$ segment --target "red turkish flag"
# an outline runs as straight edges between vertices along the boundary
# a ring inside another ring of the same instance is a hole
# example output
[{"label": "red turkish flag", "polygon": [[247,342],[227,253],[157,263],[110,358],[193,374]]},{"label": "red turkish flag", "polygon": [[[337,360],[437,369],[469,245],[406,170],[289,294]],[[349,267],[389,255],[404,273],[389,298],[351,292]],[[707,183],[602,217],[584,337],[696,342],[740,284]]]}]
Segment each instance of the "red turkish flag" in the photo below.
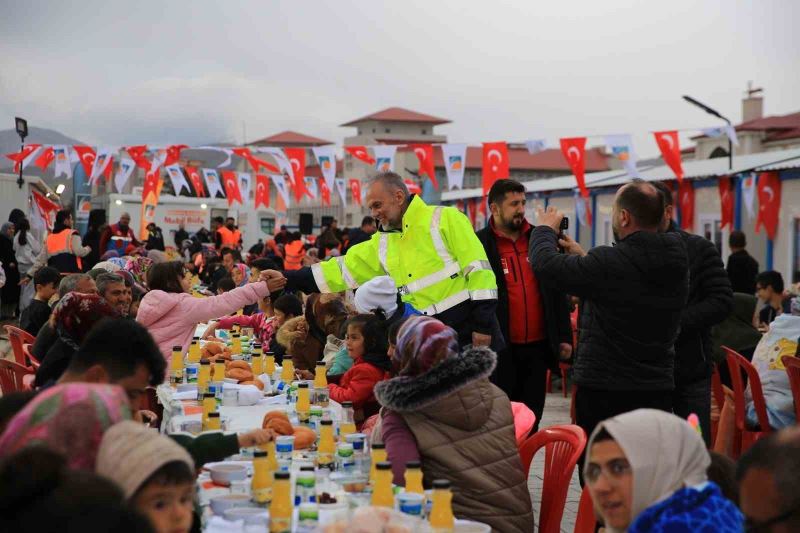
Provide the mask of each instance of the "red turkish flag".
[{"label": "red turkish flag", "polygon": [[429,144],[412,144],[411,147],[413,150],[419,161],[419,171],[420,175],[427,174],[436,190],[438,190],[439,186],[435,174],[433,151],[433,146]]},{"label": "red turkish flag", "polygon": [[284,152],[288,160],[291,165],[294,176],[294,195],[297,202],[301,200],[304,195],[312,197],[305,184],[305,170],[306,166],[305,157],[305,148],[285,148]]},{"label": "red turkish flag", "polygon": [[362,205],[361,190],[361,185],[360,180],[356,179],[349,179],[349,184],[354,201],[359,205]]},{"label": "red turkish flag", "polygon": [[478,208],[477,199],[473,198],[467,201],[468,216],[470,220],[472,226],[475,228],[477,216]]},{"label": "red turkish flag", "polygon": [[106,167],[104,171],[103,170],[103,175],[106,179],[107,183],[111,181],[112,177],[113,170],[114,160],[113,156],[109,156],[109,159]]},{"label": "red turkish flag", "polygon": [[729,176],[719,177],[718,186],[720,198],[721,212],[721,229],[726,227],[726,224],[731,229],[733,229],[734,214],[734,195],[730,178]]},{"label": "red turkish flag", "polygon": [[418,194],[418,195],[422,193],[422,191],[421,187],[417,183],[412,180],[406,179],[404,182],[410,193],[414,194]]},{"label": "red turkish flag", "polygon": [[324,206],[331,206],[331,192],[327,185],[326,181],[320,177],[319,182],[319,188],[322,202]]},{"label": "red turkish flag", "polygon": [[72,146],[78,154],[81,163],[88,180],[91,177],[93,165],[95,160],[96,154],[94,149],[88,146]]},{"label": "red turkish flag", "polygon": [[569,165],[575,177],[581,196],[585,198],[589,197],[589,192],[585,183],[585,151],[586,137],[579,137],[575,138],[564,138],[560,139],[560,145],[563,156]]},{"label": "red turkish flag", "polygon": [[23,165],[23,163],[26,159],[33,155],[35,151],[41,147],[41,144],[28,144],[30,145],[25,145],[21,152],[6,154],[6,157],[14,162],[14,168],[13,172],[17,174],[20,170],[20,165],[24,166],[28,164]]},{"label": "red turkish flag", "polygon": [[689,180],[684,180],[679,182],[678,188],[679,204],[681,212],[681,228],[688,231],[692,230],[694,226],[695,204],[695,191],[692,182]]},{"label": "red turkish flag", "polygon": [[235,200],[241,205],[243,202],[239,186],[236,172],[230,171],[223,171],[221,174],[225,191],[229,206],[230,207]]},{"label": "red turkish flag", "polygon": [[665,162],[671,169],[675,175],[679,183],[683,181],[684,173],[682,167],[679,140],[677,131],[664,131],[660,132],[654,132],[655,139]]},{"label": "red turkish flag", "polygon": [[507,144],[504,142],[496,142],[492,143],[483,143],[483,161],[482,165],[483,169],[483,195],[487,195],[492,185],[499,179],[505,179],[509,178],[509,165]]},{"label": "red turkish flag", "polygon": [[31,191],[34,202],[38,210],[48,229],[52,229],[53,223],[52,214],[56,212],[61,208],[59,204],[52,201],[36,191],[32,189]]},{"label": "red turkish flag", "polygon": [[257,173],[263,166],[268,172],[275,173],[280,173],[280,168],[254,156],[248,148],[233,148],[232,152],[248,161],[253,171]]},{"label": "red turkish flag", "polygon": [[168,147],[166,151],[167,153],[166,158],[164,164],[165,167],[178,163],[180,158],[180,154],[183,149],[188,148],[188,145],[172,145]]},{"label": "red turkish flag", "polygon": [[206,194],[202,178],[196,167],[188,166],[184,166],[185,169],[197,197],[205,197]]},{"label": "red turkish flag", "polygon": [[270,204],[270,179],[268,176],[260,174],[256,174],[256,189],[254,197],[255,199],[255,208],[258,209],[259,205],[263,205],[265,208],[269,208]]},{"label": "red turkish flag", "polygon": [[142,193],[142,201],[144,202],[147,197],[151,194],[157,194],[160,170],[160,167],[153,170],[155,171],[148,171],[146,174],[143,188]]},{"label": "red turkish flag", "polygon": [[759,209],[756,224],[756,232],[759,233],[762,225],[766,228],[767,234],[770,240],[774,240],[777,234],[779,219],[779,213],[781,205],[781,192],[782,190],[780,178],[778,172],[771,171],[760,173],[758,177],[757,189],[759,204]]},{"label": "red turkish flag", "polygon": [[43,171],[54,161],[54,151],[53,147],[48,147],[38,156],[34,163],[38,167]]},{"label": "red turkish flag", "polygon": [[375,164],[375,159],[370,156],[367,151],[365,146],[344,146],[345,150],[354,157],[368,164],[373,165]]},{"label": "red turkish flag", "polygon": [[138,145],[125,148],[131,157],[131,159],[135,162],[136,166],[148,172],[150,171],[151,163],[144,157],[144,153],[148,150],[146,145]]}]

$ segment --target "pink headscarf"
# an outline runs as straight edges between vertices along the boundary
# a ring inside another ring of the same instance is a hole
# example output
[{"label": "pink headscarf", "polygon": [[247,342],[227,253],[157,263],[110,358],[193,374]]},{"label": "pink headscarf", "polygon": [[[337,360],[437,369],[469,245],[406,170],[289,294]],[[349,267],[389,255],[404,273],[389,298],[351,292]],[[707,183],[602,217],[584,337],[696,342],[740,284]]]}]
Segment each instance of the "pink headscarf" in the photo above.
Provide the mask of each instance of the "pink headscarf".
[{"label": "pink headscarf", "polygon": [[72,383],[53,386],[38,395],[10,421],[0,439],[0,457],[10,455],[23,448],[33,445],[42,445],[65,456],[69,469],[94,470],[96,457],[103,434],[112,424],[131,418],[130,406],[125,390],[118,386],[81,383]]}]

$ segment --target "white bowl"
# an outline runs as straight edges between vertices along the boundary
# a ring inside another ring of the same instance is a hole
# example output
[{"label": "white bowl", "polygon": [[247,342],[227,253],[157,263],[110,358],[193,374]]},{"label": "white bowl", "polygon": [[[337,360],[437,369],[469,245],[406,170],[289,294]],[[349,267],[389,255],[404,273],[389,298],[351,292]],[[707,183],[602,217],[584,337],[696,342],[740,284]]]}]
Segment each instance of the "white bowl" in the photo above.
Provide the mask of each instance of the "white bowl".
[{"label": "white bowl", "polygon": [[244,520],[244,524],[247,525],[264,526],[265,531],[269,524],[269,514],[267,510],[259,507],[233,507],[225,511],[223,515],[226,520],[233,521]]},{"label": "white bowl", "polygon": [[229,486],[232,481],[238,481],[247,479],[247,468],[244,464],[229,462],[221,462],[223,463],[218,463],[208,468],[212,481],[220,485]]},{"label": "white bowl", "polygon": [[454,533],[491,533],[491,528],[489,525],[478,522],[460,519],[456,519],[455,522]]},{"label": "white bowl", "polygon": [[249,495],[243,494],[228,494],[220,496],[214,497],[210,499],[210,506],[214,514],[218,516],[223,516],[226,511],[235,508],[239,508],[252,507],[253,505]]}]

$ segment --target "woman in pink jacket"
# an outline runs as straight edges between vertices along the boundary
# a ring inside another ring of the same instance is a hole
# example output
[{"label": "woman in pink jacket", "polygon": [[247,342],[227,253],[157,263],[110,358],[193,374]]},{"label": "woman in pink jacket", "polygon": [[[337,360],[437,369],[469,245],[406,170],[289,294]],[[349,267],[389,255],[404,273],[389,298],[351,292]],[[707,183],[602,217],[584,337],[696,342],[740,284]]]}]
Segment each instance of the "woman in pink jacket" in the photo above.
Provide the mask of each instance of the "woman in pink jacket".
[{"label": "woman in pink jacket", "polygon": [[282,275],[274,271],[262,271],[259,281],[237,288],[219,296],[204,298],[197,298],[191,295],[191,275],[180,261],[154,264],[148,272],[147,281],[150,291],[142,298],[136,320],[148,329],[168,363],[168,369],[171,357],[172,347],[180,345],[185,351],[190,343],[197,324],[232,313],[267,296],[270,292],[282,289],[286,282]]}]

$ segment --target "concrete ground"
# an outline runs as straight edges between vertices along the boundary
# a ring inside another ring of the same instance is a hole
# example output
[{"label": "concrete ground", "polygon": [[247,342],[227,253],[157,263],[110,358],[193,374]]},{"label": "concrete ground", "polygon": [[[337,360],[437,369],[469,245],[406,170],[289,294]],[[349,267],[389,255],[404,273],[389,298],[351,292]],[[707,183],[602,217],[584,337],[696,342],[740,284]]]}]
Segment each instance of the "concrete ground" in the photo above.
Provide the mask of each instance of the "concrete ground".
[{"label": "concrete ground", "polygon": [[[554,425],[570,424],[570,395],[566,399],[562,395],[559,382],[554,380],[553,388],[554,392],[547,395],[543,417],[539,427],[542,428]],[[581,492],[581,488],[578,481],[578,475],[576,467],[568,493],[561,525],[561,532],[566,533],[573,533]],[[544,451],[542,448],[534,458],[528,485],[531,492],[534,508],[534,514],[537,520],[537,528],[541,502],[542,477],[544,456]]]}]

